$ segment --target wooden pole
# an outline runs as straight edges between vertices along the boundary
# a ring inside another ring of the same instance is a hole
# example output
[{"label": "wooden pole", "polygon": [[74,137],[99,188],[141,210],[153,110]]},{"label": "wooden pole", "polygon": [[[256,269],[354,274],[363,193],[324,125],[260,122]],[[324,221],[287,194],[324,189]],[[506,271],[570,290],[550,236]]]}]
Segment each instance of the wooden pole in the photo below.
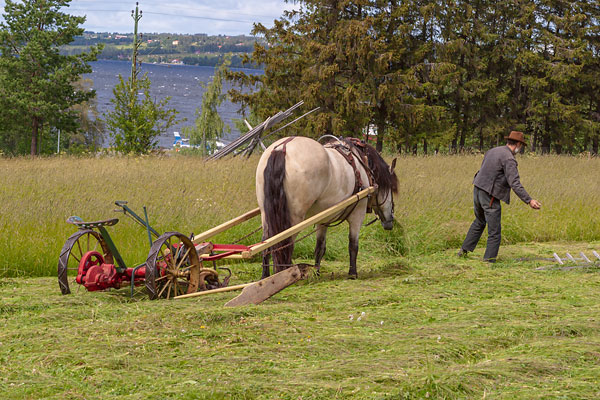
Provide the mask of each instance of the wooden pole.
[{"label": "wooden pole", "polygon": [[188,294],[180,295],[173,298],[176,299],[180,299],[185,298],[196,297],[211,294],[232,291],[239,290],[244,288],[250,285],[254,284],[254,282],[249,283],[237,285],[221,288],[203,291],[196,292]]},{"label": "wooden pole", "polygon": [[192,241],[195,244],[201,243],[209,238],[227,230],[234,226],[242,223],[253,218],[258,215],[260,215],[260,210],[258,207],[240,216],[215,227],[195,236]]},{"label": "wooden pole", "polygon": [[268,239],[261,243],[251,246],[251,250],[242,252],[242,259],[250,258],[257,254],[305,229],[305,228],[314,224],[322,223],[330,217],[365,198],[376,191],[376,187],[372,186],[361,191],[349,198],[319,213]]}]

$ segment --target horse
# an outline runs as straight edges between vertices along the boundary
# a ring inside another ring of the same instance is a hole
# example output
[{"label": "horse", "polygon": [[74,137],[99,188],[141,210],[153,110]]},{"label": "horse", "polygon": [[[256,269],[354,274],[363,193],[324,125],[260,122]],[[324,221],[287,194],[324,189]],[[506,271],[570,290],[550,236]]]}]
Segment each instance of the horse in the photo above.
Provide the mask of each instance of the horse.
[{"label": "horse", "polygon": [[[340,139],[327,135],[334,140],[324,144],[306,137],[288,137],[280,139],[268,147],[261,156],[256,171],[256,195],[261,214],[263,241],[344,200],[368,186],[377,185],[376,193],[359,201],[328,221],[316,225],[315,268],[319,271],[322,258],[326,250],[326,231],[332,222],[340,223],[346,220],[349,226],[349,277],[355,280],[358,276],[356,262],[358,251],[359,232],[368,210],[375,211],[384,230],[392,230],[394,220],[394,195],[398,189],[398,180],[394,171],[396,158],[390,167],[372,146],[354,138]],[[273,256],[274,273],[291,266],[295,235],[263,252],[262,278],[270,276],[270,252]]]}]

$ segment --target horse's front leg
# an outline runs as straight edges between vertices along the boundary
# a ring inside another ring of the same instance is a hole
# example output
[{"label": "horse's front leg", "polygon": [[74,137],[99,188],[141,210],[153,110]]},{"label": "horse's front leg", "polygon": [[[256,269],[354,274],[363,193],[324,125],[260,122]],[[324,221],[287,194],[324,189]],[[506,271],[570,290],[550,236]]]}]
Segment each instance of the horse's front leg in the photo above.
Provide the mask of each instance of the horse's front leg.
[{"label": "horse's front leg", "polygon": [[350,260],[349,275],[349,279],[357,279],[357,257],[359,246],[359,234],[366,212],[366,201],[363,204],[358,206],[356,210],[348,217],[349,229],[349,256]]},{"label": "horse's front leg", "polygon": [[318,274],[320,270],[320,263],[325,253],[326,249],[326,240],[327,226],[323,225],[318,225],[316,233],[316,244],[314,256],[315,256],[315,266]]}]

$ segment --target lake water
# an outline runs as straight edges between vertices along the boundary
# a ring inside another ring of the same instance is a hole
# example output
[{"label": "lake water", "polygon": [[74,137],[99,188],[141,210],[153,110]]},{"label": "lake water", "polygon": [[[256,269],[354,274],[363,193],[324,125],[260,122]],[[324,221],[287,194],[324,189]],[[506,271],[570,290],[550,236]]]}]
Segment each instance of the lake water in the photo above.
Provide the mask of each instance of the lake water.
[{"label": "lake water", "polygon": [[[174,141],[173,131],[180,131],[183,125],[194,125],[196,109],[201,107],[204,90],[200,83],[208,84],[212,79],[215,71],[213,67],[155,64],[142,64],[140,74],[147,73],[152,83],[150,93],[158,99],[170,96],[169,108],[174,108],[179,112],[178,119],[187,118],[187,121],[170,128],[167,133],[159,138],[159,146],[170,148]],[[118,83],[120,74],[125,80],[131,75],[131,63],[127,61],[100,60],[89,64],[94,68],[92,73],[84,76],[93,80],[95,89],[97,93],[98,109],[101,114],[110,111],[113,107],[110,101],[113,96],[112,90]],[[235,129],[232,120],[242,118],[238,111],[239,107],[226,99],[218,109],[220,115],[225,124],[231,127],[231,132],[224,135],[225,141],[229,141],[239,136],[240,132]],[[245,73],[254,74],[261,74],[262,70],[242,69]],[[223,88],[224,93],[231,87],[228,83],[224,81]],[[110,138],[105,138],[105,146],[111,142]]]}]

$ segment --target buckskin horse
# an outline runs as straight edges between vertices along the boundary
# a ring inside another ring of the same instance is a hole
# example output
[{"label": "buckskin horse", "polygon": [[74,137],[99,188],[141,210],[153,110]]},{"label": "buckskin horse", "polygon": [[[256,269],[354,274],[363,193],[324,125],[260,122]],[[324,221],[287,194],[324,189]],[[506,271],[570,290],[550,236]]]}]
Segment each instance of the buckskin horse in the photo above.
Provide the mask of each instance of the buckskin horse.
[{"label": "buckskin horse", "polygon": [[[256,172],[256,194],[262,217],[263,241],[304,220],[346,199],[368,186],[377,185],[377,192],[342,211],[329,222],[316,225],[315,265],[318,272],[326,247],[326,234],[328,226],[334,221],[347,221],[349,225],[349,255],[350,259],[349,278],[357,278],[357,260],[359,232],[368,210],[375,211],[384,229],[391,230],[394,222],[394,205],[393,194],[397,193],[398,183],[394,170],[396,159],[390,167],[372,146],[353,138],[340,139],[330,136],[334,140],[324,145],[312,139],[304,137],[289,137],[280,139],[268,147],[260,158]],[[270,251],[273,255],[274,273],[291,266],[295,236],[263,252],[263,278],[270,275]]]}]

